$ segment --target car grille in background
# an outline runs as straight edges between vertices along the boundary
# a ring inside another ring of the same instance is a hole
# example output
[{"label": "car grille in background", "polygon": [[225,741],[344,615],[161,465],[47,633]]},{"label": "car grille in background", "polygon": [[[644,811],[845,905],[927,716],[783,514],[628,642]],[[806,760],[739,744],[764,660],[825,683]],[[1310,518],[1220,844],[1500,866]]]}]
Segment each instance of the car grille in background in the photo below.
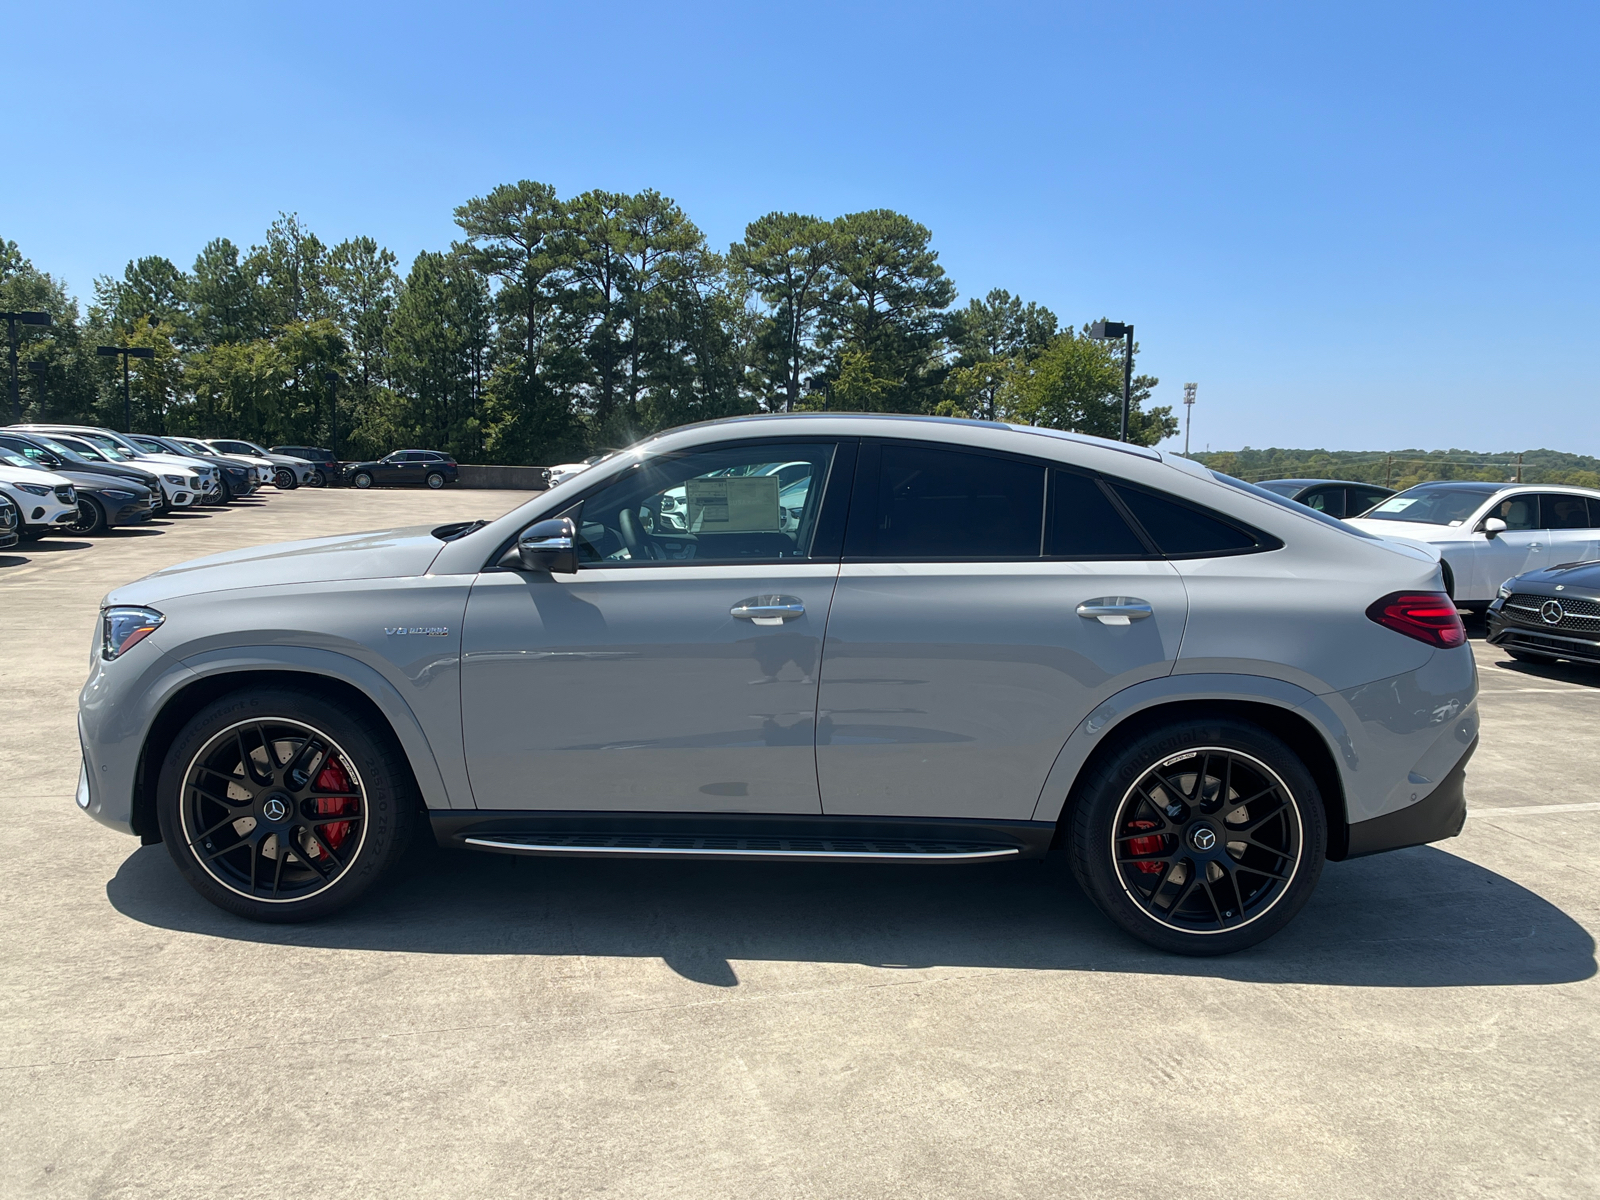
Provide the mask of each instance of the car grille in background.
[{"label": "car grille in background", "polygon": [[15,529],[17,522],[17,509],[9,503],[0,506],[0,529],[9,530]]},{"label": "car grille in background", "polygon": [[[1579,598],[1565,598],[1515,593],[1502,604],[1502,615],[1516,623],[1539,629],[1572,631],[1591,635],[1600,634],[1600,602]],[[1555,622],[1545,618],[1546,605],[1560,605],[1560,617]]]}]

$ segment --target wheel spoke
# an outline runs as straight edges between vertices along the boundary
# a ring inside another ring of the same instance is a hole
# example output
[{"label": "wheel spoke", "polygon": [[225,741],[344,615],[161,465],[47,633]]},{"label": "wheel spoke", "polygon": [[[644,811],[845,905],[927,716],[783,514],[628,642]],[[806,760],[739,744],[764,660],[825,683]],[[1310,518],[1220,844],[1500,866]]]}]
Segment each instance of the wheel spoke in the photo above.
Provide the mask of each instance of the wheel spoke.
[{"label": "wheel spoke", "polygon": [[1164,868],[1155,881],[1154,885],[1151,890],[1145,897],[1147,903],[1155,908],[1155,900],[1161,889],[1168,881],[1177,863],[1176,855],[1172,858],[1165,861]]},{"label": "wheel spoke", "polygon": [[1186,902],[1199,883],[1199,871],[1192,862],[1190,868],[1190,874],[1188,878],[1166,909],[1167,915],[1175,917],[1182,904]]},{"label": "wheel spoke", "polygon": [[1288,806],[1287,800],[1279,796],[1279,803],[1272,809],[1266,813],[1252,818],[1243,824],[1237,825],[1225,825],[1225,830],[1242,834],[1249,834],[1265,823],[1279,816]]},{"label": "wheel spoke", "polygon": [[247,780],[259,786],[265,786],[272,782],[271,777],[264,779],[258,774],[257,767],[253,757],[253,752],[246,743],[242,726],[236,733],[236,739],[241,759],[241,768]]},{"label": "wheel spoke", "polygon": [[[1271,785],[1245,799],[1225,805],[1224,809],[1219,815],[1225,820],[1228,815],[1240,809],[1245,808],[1259,800],[1277,791],[1276,785]],[[1282,802],[1280,797],[1280,808]]]},{"label": "wheel spoke", "polygon": [[1215,896],[1212,882],[1208,880],[1202,880],[1201,882],[1206,898],[1210,904],[1216,921],[1218,925],[1226,925],[1226,921],[1222,915],[1222,909]]},{"label": "wheel spoke", "polygon": [[[303,849],[298,837],[290,837],[290,842],[297,860],[309,868],[325,881],[331,878],[335,872],[325,871],[319,862]],[[332,852],[320,838],[315,836],[314,831],[307,830],[313,837],[317,844],[325,848],[332,858]],[[333,862],[342,867],[335,856]],[[293,827],[297,833],[302,827]]]},{"label": "wheel spoke", "polygon": [[288,855],[288,849],[285,843],[286,839],[280,837],[278,843],[271,892],[271,896],[276,898],[278,894],[284,865]]},{"label": "wheel spoke", "polygon": [[[192,846],[202,841],[216,831],[241,819],[244,814],[236,812],[228,815],[214,825],[198,834],[190,844]],[[249,835],[239,835],[244,838]]]}]

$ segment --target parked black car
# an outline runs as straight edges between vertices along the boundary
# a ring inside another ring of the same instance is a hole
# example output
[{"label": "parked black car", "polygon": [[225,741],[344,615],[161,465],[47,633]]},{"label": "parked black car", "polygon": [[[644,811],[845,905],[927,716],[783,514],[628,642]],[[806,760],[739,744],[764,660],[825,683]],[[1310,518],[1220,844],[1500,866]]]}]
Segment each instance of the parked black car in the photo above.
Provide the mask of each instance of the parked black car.
[{"label": "parked black car", "polygon": [[1560,565],[1521,574],[1505,581],[1488,609],[1488,642],[1502,647],[1514,658],[1526,662],[1551,663],[1561,659],[1600,665],[1600,560]]},{"label": "parked black car", "polygon": [[442,488],[445,484],[458,482],[458,468],[454,459],[439,452],[423,450],[404,450],[395,452],[378,461],[348,464],[347,475],[352,486],[361,489],[379,486],[418,484],[434,489]]},{"label": "parked black car", "polygon": [[130,481],[112,479],[106,476],[68,470],[56,471],[73,482],[78,497],[78,517],[74,523],[57,531],[85,535],[95,535],[111,529],[147,523],[153,518],[155,507],[151,489]]},{"label": "parked black car", "polygon": [[314,463],[321,477],[315,486],[325,486],[345,482],[346,476],[345,467],[329,449],[309,446],[275,446],[269,448],[272,453],[299,458]]},{"label": "parked black car", "polygon": [[1358,516],[1394,494],[1394,490],[1374,484],[1324,479],[1280,479],[1260,482],[1259,486],[1333,517],[1342,518]]}]

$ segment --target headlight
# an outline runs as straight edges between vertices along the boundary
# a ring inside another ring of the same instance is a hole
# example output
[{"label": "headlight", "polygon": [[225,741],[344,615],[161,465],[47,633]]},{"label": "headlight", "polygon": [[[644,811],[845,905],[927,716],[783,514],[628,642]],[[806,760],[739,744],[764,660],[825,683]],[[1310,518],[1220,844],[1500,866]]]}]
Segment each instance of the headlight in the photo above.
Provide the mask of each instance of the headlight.
[{"label": "headlight", "polygon": [[1513,594],[1509,585],[1509,581],[1500,585],[1498,592],[1498,598],[1503,600],[1508,598]]},{"label": "headlight", "polygon": [[161,477],[167,482],[177,486],[183,486],[184,482],[184,476],[176,474],[166,474]]},{"label": "headlight", "polygon": [[36,496],[42,497],[51,495],[53,489],[49,486],[22,482],[16,482],[14,485],[20,490]]},{"label": "headlight", "polygon": [[164,616],[155,610],[139,607],[109,607],[103,611],[101,655],[107,661],[115,659],[150,634],[164,622]]},{"label": "headlight", "polygon": [[135,498],[135,493],[117,489],[105,489],[101,494],[108,499],[123,501],[131,500]]}]

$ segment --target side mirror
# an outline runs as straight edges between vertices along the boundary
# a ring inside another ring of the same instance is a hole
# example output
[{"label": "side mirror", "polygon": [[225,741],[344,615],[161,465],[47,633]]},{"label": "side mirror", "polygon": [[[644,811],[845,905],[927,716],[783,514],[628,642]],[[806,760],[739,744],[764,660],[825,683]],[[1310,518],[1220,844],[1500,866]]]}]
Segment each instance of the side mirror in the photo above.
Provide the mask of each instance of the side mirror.
[{"label": "side mirror", "polygon": [[1491,540],[1507,530],[1507,524],[1503,519],[1496,517],[1490,517],[1485,520],[1482,527],[1487,537]]},{"label": "side mirror", "polygon": [[502,560],[502,564],[526,571],[571,574],[578,570],[576,525],[569,517],[541,520],[523,531],[512,551]]}]

